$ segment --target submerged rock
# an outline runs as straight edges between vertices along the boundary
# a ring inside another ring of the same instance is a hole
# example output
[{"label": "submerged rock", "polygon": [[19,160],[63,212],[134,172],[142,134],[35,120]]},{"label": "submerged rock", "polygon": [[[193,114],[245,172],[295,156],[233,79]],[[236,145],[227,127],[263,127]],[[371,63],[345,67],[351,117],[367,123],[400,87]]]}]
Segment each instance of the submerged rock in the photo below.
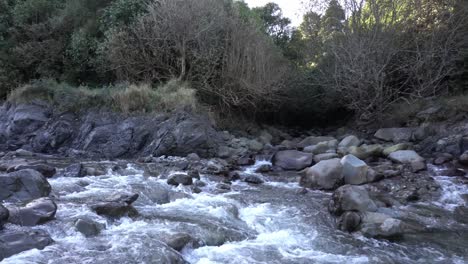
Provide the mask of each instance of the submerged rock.
[{"label": "submerged rock", "polygon": [[54,219],[57,210],[57,206],[54,201],[49,198],[41,198],[28,203],[25,207],[17,208],[9,208],[10,214],[8,221],[11,223],[23,226],[33,226],[42,224]]},{"label": "submerged rock", "polygon": [[256,176],[252,175],[248,176],[244,179],[245,182],[253,184],[262,184],[264,181],[260,178]]},{"label": "submerged rock", "polygon": [[102,202],[91,206],[91,209],[97,213],[98,215],[102,215],[112,217],[120,217],[128,215],[129,216],[134,216],[138,214],[138,213],[135,208],[128,204],[124,202]]},{"label": "submerged rock", "polygon": [[44,231],[40,230],[5,230],[0,233],[0,262],[4,259],[27,250],[33,249],[37,249],[41,250],[54,242],[50,236]]},{"label": "submerged rock", "polygon": [[321,161],[317,164],[311,167],[306,170],[304,175],[300,178],[300,185],[307,188],[317,188],[324,189],[328,190],[336,188],[342,182],[343,178],[343,167],[339,159],[331,159],[327,160]]},{"label": "submerged rock", "polygon": [[100,232],[105,228],[104,225],[94,221],[87,219],[78,219],[75,223],[75,227],[77,231],[81,233],[86,237],[90,237],[99,235]]},{"label": "submerged rock", "polygon": [[284,151],[280,151],[275,154],[273,158],[273,164],[285,170],[301,170],[311,165],[313,161],[313,154],[294,150],[286,150]]},{"label": "submerged rock", "polygon": [[166,238],[163,238],[163,242],[173,249],[177,251],[180,251],[189,244],[197,244],[196,240],[189,234],[185,233],[179,233]]},{"label": "submerged rock", "polygon": [[168,177],[167,182],[169,185],[178,186],[179,184],[186,185],[192,185],[193,183],[192,177],[191,176],[186,174],[182,174],[178,173],[179,174],[174,174]]},{"label": "submerged rock", "polygon": [[40,173],[34,170],[30,169],[26,169],[6,174],[0,174],[0,200],[10,200],[27,201],[39,198],[49,196],[51,189],[51,187],[46,178]]}]

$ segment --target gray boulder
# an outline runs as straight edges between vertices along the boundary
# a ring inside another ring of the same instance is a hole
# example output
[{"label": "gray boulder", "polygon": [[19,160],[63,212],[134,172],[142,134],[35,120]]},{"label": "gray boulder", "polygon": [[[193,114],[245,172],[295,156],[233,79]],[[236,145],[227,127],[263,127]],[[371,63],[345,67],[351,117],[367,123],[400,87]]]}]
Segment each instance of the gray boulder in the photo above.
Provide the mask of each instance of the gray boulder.
[{"label": "gray boulder", "polygon": [[56,173],[56,168],[46,164],[20,164],[22,165],[15,166],[8,169],[8,172],[12,172],[26,169],[30,169],[35,170],[39,172],[44,176],[47,178],[53,177]]},{"label": "gray boulder", "polygon": [[75,223],[75,227],[77,231],[81,233],[86,237],[91,237],[99,235],[99,234],[105,227],[104,225],[89,219],[78,219]]},{"label": "gray boulder", "polygon": [[6,200],[27,201],[39,198],[48,196],[51,190],[51,187],[46,178],[40,173],[35,170],[28,169],[0,175],[0,200]]},{"label": "gray boulder", "polygon": [[183,248],[189,244],[197,244],[195,239],[189,234],[185,233],[178,233],[162,239],[163,242],[173,249],[177,251],[181,251]]},{"label": "gray boulder", "polygon": [[5,230],[0,233],[0,262],[4,259],[27,250],[33,249],[37,249],[41,250],[54,242],[50,236],[44,231],[40,230]]},{"label": "gray boulder", "polygon": [[394,152],[393,152],[389,155],[389,159],[390,159],[395,162],[399,163],[408,164],[415,162],[420,162],[424,161],[424,158],[423,158],[416,153],[415,151],[411,150],[402,150]]},{"label": "gray boulder", "polygon": [[464,165],[468,166],[468,151],[464,152],[459,158],[459,162]]},{"label": "gray boulder", "polygon": [[336,140],[333,140],[329,141],[324,141],[311,146],[305,147],[303,151],[306,152],[316,154],[320,154],[330,152],[336,152],[337,144],[338,146],[338,141]]},{"label": "gray boulder", "polygon": [[411,231],[409,226],[401,220],[393,218],[387,215],[380,213],[370,212],[366,212],[362,214],[362,221],[360,229],[361,233],[365,236],[375,238],[396,239]]},{"label": "gray boulder", "polygon": [[341,163],[343,166],[343,173],[345,184],[350,184],[357,185],[362,184],[367,182],[367,176],[369,168],[365,162],[350,154],[351,155],[347,155],[341,159]]},{"label": "gray boulder", "polygon": [[91,209],[97,213],[99,215],[107,216],[113,218],[117,218],[128,215],[129,216],[134,216],[138,215],[138,213],[135,208],[128,204],[124,202],[102,202],[91,206]]},{"label": "gray boulder", "polygon": [[377,211],[377,206],[374,201],[370,197],[368,192],[363,186],[346,185],[339,188],[333,193],[332,198],[329,205],[329,210],[332,214],[339,215],[347,211],[368,212],[373,212]]},{"label": "gray boulder", "polygon": [[355,146],[359,146],[361,142],[360,139],[353,135],[351,135],[342,139],[338,145],[338,148],[347,148]]},{"label": "gray boulder", "polygon": [[374,136],[379,139],[386,141],[392,141],[396,143],[403,142],[409,142],[412,138],[413,134],[416,129],[417,128],[382,128],[377,131]]},{"label": "gray boulder", "polygon": [[340,185],[343,179],[343,168],[340,162],[340,159],[332,159],[328,160],[321,161],[317,164],[307,169],[301,177],[300,182],[300,186],[308,188],[316,188],[328,190],[333,189]]},{"label": "gray boulder", "polygon": [[341,215],[338,220],[338,228],[343,231],[348,232],[353,232],[357,230],[361,222],[361,215],[357,212],[352,211],[348,211]]},{"label": "gray boulder", "polygon": [[54,219],[57,210],[57,206],[54,201],[49,198],[40,198],[29,203],[25,207],[17,208],[9,208],[10,214],[8,221],[14,224],[24,226],[32,226],[39,225]]},{"label": "gray boulder", "polygon": [[43,106],[36,104],[21,104],[10,108],[7,114],[9,118],[6,131],[7,131],[7,135],[11,136],[30,133],[35,131],[42,127],[48,120],[50,115],[47,109]]},{"label": "gray boulder", "polygon": [[348,154],[352,154],[360,159],[366,159],[372,157],[376,157],[381,156],[382,152],[383,152],[383,148],[381,145],[377,144],[372,144],[374,145],[362,145],[358,147],[355,146],[348,148]]},{"label": "gray boulder", "polygon": [[273,164],[285,170],[301,170],[311,165],[313,161],[313,154],[294,150],[283,150],[285,151],[280,151],[275,154],[273,158]]}]

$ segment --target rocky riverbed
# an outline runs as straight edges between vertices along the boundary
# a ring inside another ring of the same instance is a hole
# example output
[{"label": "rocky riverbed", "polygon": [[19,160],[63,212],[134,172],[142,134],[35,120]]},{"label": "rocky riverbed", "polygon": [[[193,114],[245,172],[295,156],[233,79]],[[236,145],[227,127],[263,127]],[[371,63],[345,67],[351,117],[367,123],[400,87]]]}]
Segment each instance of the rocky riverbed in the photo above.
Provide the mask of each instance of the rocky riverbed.
[{"label": "rocky riverbed", "polygon": [[468,259],[468,177],[468,126],[463,121],[449,125],[439,124],[361,131],[342,128],[329,131],[305,131],[298,132],[268,128],[242,132],[217,131],[209,120],[185,113],[157,117],[145,116],[127,117],[109,113],[89,113],[78,115],[58,113],[39,103],[34,105],[2,106],[0,126],[0,263],[466,263]]}]

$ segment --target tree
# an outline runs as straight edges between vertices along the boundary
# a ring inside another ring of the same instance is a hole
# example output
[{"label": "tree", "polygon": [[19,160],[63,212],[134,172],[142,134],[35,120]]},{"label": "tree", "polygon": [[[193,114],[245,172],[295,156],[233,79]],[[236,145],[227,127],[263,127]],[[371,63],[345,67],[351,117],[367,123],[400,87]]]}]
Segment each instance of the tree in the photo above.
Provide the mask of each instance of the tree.
[{"label": "tree", "polygon": [[292,21],[288,18],[284,17],[281,8],[275,3],[268,3],[264,6],[255,8],[252,11],[259,17],[262,27],[267,34],[271,36],[276,45],[284,49],[290,39],[291,31],[290,25]]}]

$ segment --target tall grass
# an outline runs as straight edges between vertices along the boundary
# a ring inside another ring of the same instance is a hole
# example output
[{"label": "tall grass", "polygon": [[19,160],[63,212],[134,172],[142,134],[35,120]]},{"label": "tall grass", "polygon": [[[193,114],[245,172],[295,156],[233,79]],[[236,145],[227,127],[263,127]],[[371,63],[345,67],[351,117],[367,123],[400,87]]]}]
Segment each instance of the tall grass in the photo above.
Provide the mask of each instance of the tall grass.
[{"label": "tall grass", "polygon": [[117,85],[99,88],[92,88],[84,86],[76,87],[71,86],[65,83],[60,83],[53,80],[45,79],[47,80],[37,80],[32,82],[12,91],[9,95],[7,100],[14,104],[27,103],[39,100],[48,102],[61,110],[77,112],[93,108],[101,108],[127,113],[169,112],[180,109],[196,111],[198,107],[195,90],[191,88],[187,83],[173,80],[162,86],[154,88],[147,84],[139,84],[139,85],[123,83]]}]

